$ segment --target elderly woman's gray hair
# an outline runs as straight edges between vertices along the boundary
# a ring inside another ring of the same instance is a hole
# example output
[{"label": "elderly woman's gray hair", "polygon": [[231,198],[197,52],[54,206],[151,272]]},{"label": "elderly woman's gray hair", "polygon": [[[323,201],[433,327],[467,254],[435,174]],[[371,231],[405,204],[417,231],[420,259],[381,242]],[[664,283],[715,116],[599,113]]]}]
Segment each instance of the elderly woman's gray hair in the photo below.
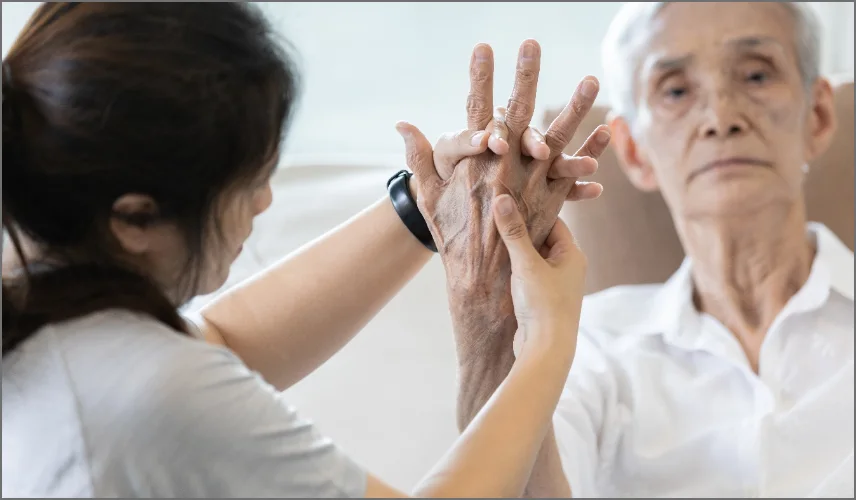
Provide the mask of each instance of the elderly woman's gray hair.
[{"label": "elderly woman's gray hair", "polygon": [[[669,2],[628,2],[619,11],[610,26],[602,46],[602,58],[604,69],[604,81],[612,111],[632,122],[635,116],[636,105],[635,84],[634,76],[638,69],[640,48],[638,42],[639,36],[649,25],[653,19]],[[821,26],[813,8],[806,2],[783,2],[777,4],[789,10],[794,19],[796,49],[801,76],[808,90],[820,74],[821,49],[820,34]]]}]

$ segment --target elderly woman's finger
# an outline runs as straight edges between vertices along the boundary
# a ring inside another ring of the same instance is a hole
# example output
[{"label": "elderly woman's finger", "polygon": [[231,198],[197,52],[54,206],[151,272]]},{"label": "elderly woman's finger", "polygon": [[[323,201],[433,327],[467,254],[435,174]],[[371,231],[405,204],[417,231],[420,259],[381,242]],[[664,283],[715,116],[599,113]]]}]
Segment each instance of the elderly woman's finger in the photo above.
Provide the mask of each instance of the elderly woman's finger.
[{"label": "elderly woman's finger", "polygon": [[467,157],[477,155],[486,151],[488,146],[488,132],[479,130],[464,130],[450,134],[443,134],[434,147],[434,165],[440,177],[444,180],[451,176],[455,166],[462,160]]},{"label": "elderly woman's finger", "polygon": [[537,87],[540,69],[541,51],[540,45],[533,39],[523,41],[519,51],[514,85],[508,105],[507,123],[511,133],[517,138],[521,136],[531,121],[534,113]]},{"label": "elderly woman's finger", "polygon": [[481,43],[474,48],[470,64],[470,90],[466,105],[468,130],[484,130],[491,119],[491,112],[493,108],[493,94],[494,62],[492,49],[489,45]]},{"label": "elderly woman's finger", "polygon": [[545,134],[545,140],[554,155],[561,153],[571,140],[577,128],[591,108],[599,91],[599,83],[595,77],[590,76],[583,79],[574,93],[570,101],[552,123]]},{"label": "elderly woman's finger", "polygon": [[551,152],[550,148],[546,144],[543,134],[534,127],[530,126],[523,135],[521,145],[521,150],[522,154],[539,160],[545,160],[549,159]]},{"label": "elderly woman's finger", "polygon": [[606,149],[609,143],[611,136],[607,125],[600,125],[591,133],[584,143],[578,150],[574,156],[583,156],[598,159]]},{"label": "elderly woman's finger", "polygon": [[439,179],[438,175],[433,162],[433,151],[430,143],[418,128],[411,124],[402,121],[396,124],[396,129],[404,140],[406,152],[406,163],[408,167],[421,182],[425,182],[434,179]]},{"label": "elderly woman's finger", "polygon": [[506,109],[501,106],[494,108],[493,120],[488,124],[487,129],[489,136],[488,147],[495,153],[499,155],[505,154],[509,151],[508,138],[509,131],[506,122]]},{"label": "elderly woman's finger", "polygon": [[566,199],[568,201],[580,201],[598,198],[603,193],[603,186],[596,182],[589,182],[577,181],[570,191]]},{"label": "elderly woman's finger", "polygon": [[571,178],[575,179],[592,175],[597,171],[598,165],[598,161],[590,157],[572,156],[563,154],[553,160],[547,174],[548,178],[553,179]]}]

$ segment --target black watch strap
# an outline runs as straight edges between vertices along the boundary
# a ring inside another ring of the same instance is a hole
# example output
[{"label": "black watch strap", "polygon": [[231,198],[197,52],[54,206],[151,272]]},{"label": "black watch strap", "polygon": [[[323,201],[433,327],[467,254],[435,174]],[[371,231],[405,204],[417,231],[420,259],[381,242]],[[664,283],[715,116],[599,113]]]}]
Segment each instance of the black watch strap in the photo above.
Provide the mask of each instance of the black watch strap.
[{"label": "black watch strap", "polygon": [[387,183],[387,188],[393,207],[404,224],[417,239],[425,246],[433,252],[437,252],[437,248],[426,222],[418,208],[409,187],[409,180],[413,174],[406,170],[401,170],[391,177]]}]

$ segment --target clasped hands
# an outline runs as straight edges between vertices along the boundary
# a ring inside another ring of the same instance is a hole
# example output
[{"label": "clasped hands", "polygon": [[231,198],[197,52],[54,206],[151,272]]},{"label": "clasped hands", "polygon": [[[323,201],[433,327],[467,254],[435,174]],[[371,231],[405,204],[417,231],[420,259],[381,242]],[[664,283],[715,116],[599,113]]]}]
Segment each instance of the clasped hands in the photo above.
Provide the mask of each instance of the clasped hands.
[{"label": "clasped hands", "polygon": [[492,351],[510,349],[515,329],[510,287],[511,266],[508,251],[498,233],[492,210],[493,199],[502,194],[509,194],[516,203],[535,248],[542,248],[559,215],[563,202],[596,198],[602,192],[602,185],[577,180],[596,172],[598,159],[610,141],[606,126],[597,127],[573,157],[562,153],[593,104],[600,86],[594,77],[587,77],[580,82],[569,102],[544,134],[529,126],[533,116],[540,66],[541,48],[535,40],[527,40],[520,46],[513,89],[506,108],[493,106],[493,54],[490,46],[481,43],[475,47],[470,61],[470,91],[466,102],[467,129],[444,135],[434,147],[416,127],[401,121],[396,128],[405,140],[408,167],[413,171],[418,205],[428,224],[444,265],[455,331],[459,361],[481,356],[490,356]]}]

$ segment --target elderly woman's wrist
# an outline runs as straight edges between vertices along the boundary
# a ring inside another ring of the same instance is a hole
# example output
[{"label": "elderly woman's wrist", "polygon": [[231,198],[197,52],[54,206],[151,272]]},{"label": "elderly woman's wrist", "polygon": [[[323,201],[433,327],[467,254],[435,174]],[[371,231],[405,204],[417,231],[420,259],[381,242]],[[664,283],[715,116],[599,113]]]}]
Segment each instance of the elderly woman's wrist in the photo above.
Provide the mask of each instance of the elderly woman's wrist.
[{"label": "elderly woman's wrist", "polygon": [[463,297],[450,294],[450,304],[456,336],[456,350],[458,361],[461,366],[469,364],[474,360],[481,364],[486,353],[512,348],[514,334],[517,329],[517,324],[512,303],[509,297],[488,298],[483,296],[479,297]]},{"label": "elderly woman's wrist", "polygon": [[408,179],[408,188],[414,201],[414,202],[418,202],[418,184],[414,175]]}]

